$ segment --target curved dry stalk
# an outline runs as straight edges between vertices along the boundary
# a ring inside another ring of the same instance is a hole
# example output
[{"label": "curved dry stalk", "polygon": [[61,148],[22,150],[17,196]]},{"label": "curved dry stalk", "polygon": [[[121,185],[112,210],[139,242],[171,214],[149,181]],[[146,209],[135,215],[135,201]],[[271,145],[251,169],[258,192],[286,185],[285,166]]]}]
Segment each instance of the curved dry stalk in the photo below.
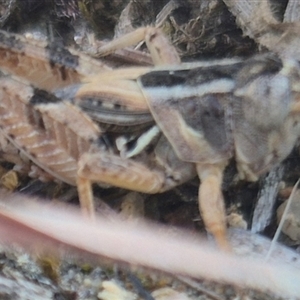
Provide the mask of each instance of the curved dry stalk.
[{"label": "curved dry stalk", "polygon": [[279,296],[294,297],[299,297],[300,291],[300,274],[298,270],[286,265],[265,263],[261,260],[252,260],[218,252],[207,245],[193,235],[186,232],[170,233],[167,228],[138,221],[131,223],[118,220],[111,221],[99,217],[93,222],[83,218],[76,210],[46,205],[31,201],[22,196],[14,196],[14,201],[7,198],[1,203],[0,222],[0,237],[2,241],[8,243],[17,242],[31,249],[35,246],[56,252],[61,244],[73,250],[78,250],[82,253],[91,254],[135,265],[143,266],[173,274],[187,276],[195,278],[204,278],[215,281],[263,291],[268,291]]}]

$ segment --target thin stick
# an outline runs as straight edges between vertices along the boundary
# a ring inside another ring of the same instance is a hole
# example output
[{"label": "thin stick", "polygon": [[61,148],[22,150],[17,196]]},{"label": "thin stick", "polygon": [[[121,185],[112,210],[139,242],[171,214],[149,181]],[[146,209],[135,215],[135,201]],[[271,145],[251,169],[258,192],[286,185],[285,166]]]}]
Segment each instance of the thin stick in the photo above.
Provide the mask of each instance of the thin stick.
[{"label": "thin stick", "polygon": [[266,263],[269,260],[272,253],[276,246],[276,244],[278,241],[278,239],[285,221],[288,213],[294,196],[297,190],[300,180],[299,178],[298,180],[294,186],[290,195],[287,201],[287,204],[285,208],[279,224],[271,243],[269,250],[264,260],[265,260]]}]

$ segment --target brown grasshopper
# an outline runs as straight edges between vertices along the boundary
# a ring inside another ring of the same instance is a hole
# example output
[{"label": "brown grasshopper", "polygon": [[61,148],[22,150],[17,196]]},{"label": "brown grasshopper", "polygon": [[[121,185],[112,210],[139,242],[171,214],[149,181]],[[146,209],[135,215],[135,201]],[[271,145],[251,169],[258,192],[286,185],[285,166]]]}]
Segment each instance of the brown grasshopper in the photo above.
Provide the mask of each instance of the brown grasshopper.
[{"label": "brown grasshopper", "polygon": [[[227,249],[225,218],[221,188],[223,170],[231,158],[235,157],[240,176],[249,180],[255,180],[274,165],[282,161],[290,152],[299,136],[297,93],[299,89],[295,80],[299,72],[298,63],[291,59],[282,60],[273,55],[257,56],[247,61],[233,60],[178,65],[180,61],[177,54],[157,29],[143,28],[99,50],[103,54],[145,38],[155,63],[164,65],[156,68],[145,67],[111,70],[104,65],[83,55],[58,48],[54,49],[24,43],[22,38],[1,32],[0,37],[3,70],[24,78],[32,83],[34,87],[22,82],[6,78],[0,81],[2,97],[0,111],[1,131],[12,143],[39,166],[59,179],[74,185],[77,184],[82,207],[91,214],[93,209],[91,182],[99,182],[147,193],[163,192],[194,177],[197,173],[201,181],[199,192],[199,204],[207,229],[212,232],[221,246]],[[88,111],[102,110],[109,107],[113,112],[108,122],[118,123],[116,116],[129,115],[135,120],[137,116],[151,114],[162,133],[158,143],[154,140],[158,135],[151,130],[137,139],[137,146],[131,154],[125,150],[122,156],[99,141],[104,132],[87,114],[81,111],[79,106]],[[156,145],[150,153],[144,151],[151,144]],[[63,88],[54,95],[50,94],[56,88]],[[70,98],[71,102],[61,99]]]}]

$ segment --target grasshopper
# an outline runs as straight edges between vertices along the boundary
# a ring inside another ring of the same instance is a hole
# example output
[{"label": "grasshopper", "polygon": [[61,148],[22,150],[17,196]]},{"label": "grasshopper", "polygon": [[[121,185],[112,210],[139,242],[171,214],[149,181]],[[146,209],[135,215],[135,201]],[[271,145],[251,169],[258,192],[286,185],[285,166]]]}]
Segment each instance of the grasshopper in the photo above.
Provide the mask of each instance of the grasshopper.
[{"label": "grasshopper", "polygon": [[[99,54],[104,55],[132,43],[145,39],[156,67],[143,67],[112,70],[103,63],[75,52],[36,43],[27,43],[20,37],[0,32],[1,69],[17,78],[2,78],[0,82],[1,92],[0,120],[1,130],[8,140],[40,167],[62,181],[77,186],[82,209],[92,216],[93,206],[91,183],[98,182],[147,193],[159,193],[170,189],[198,175],[201,181],[199,192],[199,205],[206,226],[223,249],[230,249],[226,237],[225,213],[221,188],[223,171],[231,158],[235,158],[240,177],[252,181],[285,158],[292,151],[300,132],[297,97],[299,90],[296,79],[299,75],[299,64],[292,59],[281,59],[275,55],[269,54],[242,61],[238,59],[182,64],[175,50],[156,28],[142,28],[99,49]],[[100,118],[100,122],[123,125],[130,121],[133,126],[154,119],[155,125],[137,139],[135,149],[128,150],[121,147],[121,156],[118,147],[109,148],[103,140],[105,133],[97,122],[97,110],[104,112]]]}]

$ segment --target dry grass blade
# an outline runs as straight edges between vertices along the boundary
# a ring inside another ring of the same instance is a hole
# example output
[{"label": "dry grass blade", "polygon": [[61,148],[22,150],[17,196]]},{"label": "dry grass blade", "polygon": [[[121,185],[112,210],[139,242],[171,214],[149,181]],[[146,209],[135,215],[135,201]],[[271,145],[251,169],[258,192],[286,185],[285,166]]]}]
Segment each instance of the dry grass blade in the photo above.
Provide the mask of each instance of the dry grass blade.
[{"label": "dry grass blade", "polygon": [[58,245],[63,245],[86,254],[100,256],[126,263],[143,266],[174,274],[188,276],[195,278],[204,278],[215,281],[263,291],[268,291],[279,296],[294,297],[299,297],[300,291],[300,271],[284,265],[267,264],[259,260],[251,260],[237,257],[216,251],[205,245],[193,235],[183,232],[179,232],[175,235],[170,233],[166,228],[137,222],[129,223],[118,220],[110,221],[99,217],[94,222],[84,219],[76,210],[59,208],[49,205],[44,205],[31,201],[21,196],[14,196],[14,201],[8,198],[1,204],[0,223],[0,237],[2,241],[8,243],[17,242],[31,249],[38,247],[57,252]]}]

